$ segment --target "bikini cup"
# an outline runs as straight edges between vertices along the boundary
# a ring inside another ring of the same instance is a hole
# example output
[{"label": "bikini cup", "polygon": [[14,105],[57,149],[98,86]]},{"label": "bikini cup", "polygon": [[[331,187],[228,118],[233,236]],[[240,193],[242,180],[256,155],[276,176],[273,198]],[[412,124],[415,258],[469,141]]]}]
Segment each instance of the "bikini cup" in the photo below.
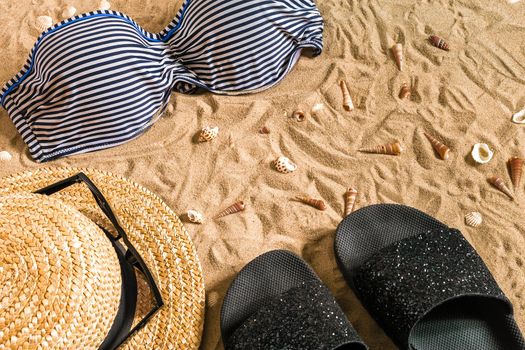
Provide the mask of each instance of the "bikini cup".
[{"label": "bikini cup", "polygon": [[322,49],[323,19],[312,0],[186,0],[176,17],[160,34],[148,33],[126,15],[113,11],[96,11],[70,18],[50,28],[39,37],[23,70],[3,87],[1,101],[36,161],[43,162],[69,155],[112,147],[126,142],[138,136],[153,123],[166,107],[172,91],[190,93],[200,88],[219,94],[237,94],[261,91],[278,83],[291,69],[299,57],[302,48],[311,48],[313,55],[319,55]]}]

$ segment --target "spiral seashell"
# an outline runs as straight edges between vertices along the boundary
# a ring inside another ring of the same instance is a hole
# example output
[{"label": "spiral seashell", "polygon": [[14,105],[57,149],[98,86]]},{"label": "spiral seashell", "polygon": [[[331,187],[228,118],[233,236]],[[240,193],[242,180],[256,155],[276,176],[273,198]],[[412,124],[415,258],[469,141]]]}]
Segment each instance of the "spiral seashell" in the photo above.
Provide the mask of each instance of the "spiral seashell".
[{"label": "spiral seashell", "polygon": [[489,183],[490,183],[496,188],[508,196],[509,198],[514,199],[514,198],[509,188],[505,185],[504,181],[500,177],[494,176],[488,179]]},{"label": "spiral seashell", "polygon": [[449,157],[450,149],[444,144],[429,134],[425,132],[424,134],[426,137],[430,142],[435,150],[439,155],[442,160],[447,160]]},{"label": "spiral seashell", "polygon": [[343,98],[343,106],[345,110],[350,111],[354,110],[354,107],[346,82],[342,80],[340,82],[340,87],[342,92]]},{"label": "spiral seashell", "polygon": [[199,136],[199,141],[201,142],[205,142],[210,141],[214,139],[218,136],[219,128],[217,127],[211,127],[207,126],[203,128],[202,129]]},{"label": "spiral seashell", "polygon": [[449,45],[441,38],[435,35],[431,35],[428,39],[431,44],[436,47],[446,51],[449,51]]},{"label": "spiral seashell", "polygon": [[319,210],[323,211],[327,209],[325,202],[322,200],[312,198],[308,197],[296,197],[295,199],[300,202],[304,203],[313,207]]},{"label": "spiral seashell", "polygon": [[522,110],[516,113],[512,116],[512,121],[517,124],[525,124],[525,109]]},{"label": "spiral seashell", "polygon": [[410,96],[411,94],[411,92],[410,88],[407,83],[403,83],[403,84],[400,91],[399,96],[400,99],[404,99]]},{"label": "spiral seashell", "polygon": [[400,71],[404,70],[403,69],[404,62],[403,51],[403,45],[399,43],[396,43],[391,49],[392,52],[396,61],[396,63]]},{"label": "spiral seashell", "polygon": [[519,187],[521,180],[523,168],[524,160],[518,157],[511,157],[508,162],[510,171],[511,180],[513,184],[515,189]]},{"label": "spiral seashell", "polygon": [[301,110],[298,110],[294,111],[291,117],[295,119],[296,121],[300,122],[304,121],[306,117],[305,113]]},{"label": "spiral seashell", "polygon": [[221,212],[215,216],[215,219],[221,218],[225,216],[240,212],[245,210],[245,203],[242,201],[240,201],[235,203]]},{"label": "spiral seashell", "polygon": [[195,210],[188,210],[186,214],[186,215],[188,219],[191,223],[201,224],[204,222],[204,218],[203,214]]},{"label": "spiral seashell", "polygon": [[100,0],[98,4],[98,9],[101,10],[109,10],[111,8],[111,4],[106,0]]},{"label": "spiral seashell", "polygon": [[358,192],[355,188],[350,188],[344,193],[345,205],[344,210],[345,216],[348,216],[353,211],[357,196]]},{"label": "spiral seashell", "polygon": [[260,128],[259,131],[260,134],[269,134],[270,132],[270,130],[265,126],[264,126]]},{"label": "spiral seashell", "polygon": [[7,151],[1,151],[0,154],[0,161],[10,161],[12,159],[12,155]]},{"label": "spiral seashell", "polygon": [[296,165],[292,162],[286,157],[282,156],[275,160],[274,162],[274,166],[276,170],[282,173],[290,173],[296,170],[297,169],[297,165]]},{"label": "spiral seashell", "polygon": [[41,32],[43,32],[53,25],[53,20],[51,17],[47,16],[39,16],[38,18],[37,16],[35,23],[35,27]]},{"label": "spiral seashell", "polygon": [[467,225],[475,228],[480,226],[482,223],[482,217],[481,213],[477,212],[470,212],[465,215],[465,222]]},{"label": "spiral seashell", "polygon": [[484,143],[479,143],[474,145],[471,154],[473,159],[478,163],[483,164],[487,163],[492,159],[494,152],[490,149],[488,145]]},{"label": "spiral seashell", "polygon": [[73,17],[76,13],[77,9],[74,7],[70,5],[66,5],[63,9],[62,13],[61,15],[63,19],[65,19]]},{"label": "spiral seashell", "polygon": [[368,148],[365,148],[359,149],[360,152],[369,153],[383,154],[392,155],[400,155],[403,150],[402,146],[399,142],[395,142],[395,143],[380,145]]}]

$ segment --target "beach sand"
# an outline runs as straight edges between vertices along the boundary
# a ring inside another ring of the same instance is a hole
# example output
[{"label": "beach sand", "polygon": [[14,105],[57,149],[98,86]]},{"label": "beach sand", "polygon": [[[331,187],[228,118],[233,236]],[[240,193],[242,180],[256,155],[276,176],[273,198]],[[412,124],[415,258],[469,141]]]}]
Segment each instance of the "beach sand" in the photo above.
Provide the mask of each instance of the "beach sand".
[{"label": "beach sand", "polygon": [[[349,319],[371,349],[397,349],[376,324],[346,284],[336,265],[333,249],[334,232],[343,215],[343,194],[350,185],[359,190],[356,208],[377,203],[401,203],[419,208],[453,227],[459,228],[480,254],[513,304],[519,326],[525,331],[525,200],[524,185],[517,189],[514,202],[488,184],[487,177],[498,174],[510,185],[506,162],[512,156],[525,156],[525,126],[511,123],[511,114],[525,107],[525,2],[460,0],[446,1],[324,0],[317,3],[325,20],[325,51],[318,58],[303,57],[280,85],[256,95],[226,97],[209,94],[172,95],[173,113],[167,113],[141,137],[123,146],[42,164],[33,162],[4,109],[0,113],[0,148],[13,154],[13,161],[0,163],[0,176],[47,166],[89,167],[110,171],[130,178],[159,194],[178,214],[196,208],[209,218],[238,200],[245,200],[247,211],[218,220],[209,219],[202,225],[186,224],[203,266],[208,300],[202,349],[221,349],[219,315],[223,295],[237,272],[250,260],[271,249],[290,249],[310,263],[346,311]],[[63,0],[4,0],[0,2],[0,82],[10,79],[22,66],[38,34],[33,27],[36,16],[48,14],[58,21],[63,3],[74,4],[79,13],[95,9],[97,1]],[[112,9],[127,13],[148,31],[159,32],[178,11],[181,0],[111,0]],[[358,148],[400,140],[406,151],[399,156],[371,155],[357,152]],[[477,142],[487,142],[496,153],[491,163],[477,166],[470,157],[471,147]],[[449,161],[440,160],[422,133],[426,131],[444,141],[452,150]],[[220,127],[219,137],[210,143],[192,143],[195,134],[205,125]],[[279,174],[270,163],[283,154],[299,166],[293,174]],[[301,194],[325,200],[328,210],[320,211],[289,199]],[[343,110],[339,80],[346,79],[356,108],[351,113]],[[397,41],[405,46],[405,70],[398,71],[389,48]],[[481,227],[474,229],[464,225],[464,215],[470,211],[480,211],[485,219]],[[449,53],[428,45],[427,36],[434,33],[445,38],[452,48]],[[413,85],[409,101],[397,98],[403,81]],[[301,123],[287,117],[296,109],[306,110],[307,120]],[[257,133],[262,125],[271,129],[269,136]],[[313,105],[323,103],[324,109],[311,113]]]}]

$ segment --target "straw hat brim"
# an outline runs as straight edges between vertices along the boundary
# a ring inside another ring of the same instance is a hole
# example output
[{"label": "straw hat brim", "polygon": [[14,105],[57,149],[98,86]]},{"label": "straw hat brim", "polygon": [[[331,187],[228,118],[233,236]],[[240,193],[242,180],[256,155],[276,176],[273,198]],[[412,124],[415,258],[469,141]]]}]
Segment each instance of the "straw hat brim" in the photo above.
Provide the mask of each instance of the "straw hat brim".
[{"label": "straw hat brim", "polygon": [[[156,195],[134,182],[106,172],[90,169],[66,168],[45,168],[25,172],[0,179],[0,196],[20,192],[32,192],[74,175],[82,171],[91,179],[104,195],[118,218],[128,237],[150,270],[162,295],[164,306],[150,319],[148,323],[123,345],[121,349],[198,349],[201,341],[204,320],[205,292],[201,267],[192,241],[176,214]],[[94,222],[106,228],[111,227],[85,185],[76,184],[52,196],[75,208]],[[139,304],[138,310],[145,313],[150,310],[141,309]]]}]

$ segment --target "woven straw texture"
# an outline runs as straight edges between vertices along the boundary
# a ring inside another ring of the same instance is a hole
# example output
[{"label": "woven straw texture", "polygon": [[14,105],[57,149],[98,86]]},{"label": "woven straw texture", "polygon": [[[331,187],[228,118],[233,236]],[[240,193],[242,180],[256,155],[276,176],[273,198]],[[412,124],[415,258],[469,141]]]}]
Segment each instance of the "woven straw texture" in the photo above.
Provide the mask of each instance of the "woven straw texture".
[{"label": "woven straw texture", "polygon": [[[201,268],[192,241],[176,215],[159,197],[132,181],[107,173],[95,170],[68,168],[43,168],[7,177],[0,180],[0,195],[7,195],[18,192],[31,192],[81,172],[85,173],[96,185],[107,199],[132,243],[144,260],[156,281],[165,304],[142,329],[123,345],[121,349],[198,349],[201,340],[204,318],[204,286]],[[108,229],[112,227],[99,208],[86,186],[82,184],[76,184],[51,196],[75,208],[94,222]],[[140,319],[150,308],[148,293],[140,292],[136,320]],[[139,290],[145,284],[139,280]]]}]

